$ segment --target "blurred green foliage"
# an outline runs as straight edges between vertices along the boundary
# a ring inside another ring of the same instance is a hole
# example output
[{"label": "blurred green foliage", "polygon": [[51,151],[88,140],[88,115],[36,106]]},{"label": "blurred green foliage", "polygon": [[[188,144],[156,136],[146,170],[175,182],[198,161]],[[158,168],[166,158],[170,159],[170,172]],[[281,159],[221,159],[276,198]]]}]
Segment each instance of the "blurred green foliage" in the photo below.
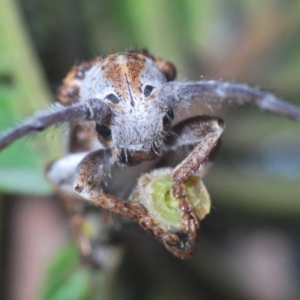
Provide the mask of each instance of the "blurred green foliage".
[{"label": "blurred green foliage", "polygon": [[[50,103],[52,97],[47,87],[41,67],[39,63],[31,41],[26,30],[26,26],[22,20],[17,4],[13,1],[3,0],[0,5],[1,14],[0,21],[1,43],[0,54],[0,131],[2,132],[15,124],[34,111],[45,106]],[[0,190],[10,192],[44,193],[50,190],[44,178],[43,170],[46,164],[52,159],[59,156],[59,147],[57,142],[59,133],[55,132],[55,137],[50,133],[41,135],[40,139],[36,139],[27,138],[27,141],[18,141],[7,150],[3,151],[0,156]]]},{"label": "blurred green foliage", "polygon": [[[102,295],[105,288],[101,283],[99,287],[91,285],[93,281],[91,277],[93,273],[86,268],[79,264],[79,260],[77,248],[73,245],[69,245],[60,251],[56,258],[51,262],[50,267],[47,273],[46,280],[47,285],[45,287],[42,293],[42,299],[49,300],[62,300],[71,299],[78,300],[91,299],[91,295],[97,296],[97,290],[102,291]],[[100,297],[99,292],[97,299],[106,299]]]}]

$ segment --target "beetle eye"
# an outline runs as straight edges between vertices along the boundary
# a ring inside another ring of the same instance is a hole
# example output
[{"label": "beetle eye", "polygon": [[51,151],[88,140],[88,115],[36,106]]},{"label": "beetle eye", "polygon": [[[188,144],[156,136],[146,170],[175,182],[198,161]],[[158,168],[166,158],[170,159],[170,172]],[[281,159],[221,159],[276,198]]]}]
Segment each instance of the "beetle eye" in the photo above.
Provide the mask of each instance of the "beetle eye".
[{"label": "beetle eye", "polygon": [[170,110],[168,110],[166,114],[163,118],[163,125],[166,126],[170,124],[174,118],[174,112],[171,108]]},{"label": "beetle eye", "polygon": [[153,91],[154,87],[150,85],[147,85],[144,90],[144,96],[148,97],[148,95],[149,97],[152,91]]},{"label": "beetle eye", "polygon": [[107,138],[111,138],[111,130],[107,126],[96,123],[96,129],[97,133],[103,137],[109,139]]},{"label": "beetle eye", "polygon": [[120,102],[119,98],[114,94],[110,94],[106,96],[106,100],[107,99],[113,103],[116,104]]}]

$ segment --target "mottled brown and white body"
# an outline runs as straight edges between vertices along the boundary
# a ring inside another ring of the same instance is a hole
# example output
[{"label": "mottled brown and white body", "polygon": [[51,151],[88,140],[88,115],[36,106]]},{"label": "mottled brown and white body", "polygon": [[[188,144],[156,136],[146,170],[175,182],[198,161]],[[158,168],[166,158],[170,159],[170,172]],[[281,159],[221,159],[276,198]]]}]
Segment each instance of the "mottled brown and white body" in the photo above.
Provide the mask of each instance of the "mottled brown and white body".
[{"label": "mottled brown and white body", "polygon": [[[190,176],[196,174],[202,177],[209,162],[210,155],[217,143],[224,128],[224,122],[217,117],[205,116],[199,111],[197,116],[183,120],[172,127],[173,118],[181,108],[188,109],[190,101],[194,98],[204,104],[221,103],[229,99],[241,104],[248,102],[266,110],[300,121],[300,110],[268,93],[263,92],[242,84],[214,81],[182,82],[175,81],[176,71],[173,65],[151,55],[144,51],[113,54],[74,66],[64,80],[58,94],[61,104],[39,113],[27,121],[0,136],[0,149],[30,132],[43,130],[52,125],[66,122],[71,124],[69,149],[71,154],[52,164],[48,169],[48,176],[57,190],[70,193],[74,192],[100,206],[111,211],[133,219],[163,243],[167,249],[180,258],[187,258],[191,256],[195,247],[196,230],[199,226],[199,222],[187,197],[184,184]],[[126,198],[139,175],[156,167],[175,163],[171,156],[181,149],[185,154],[174,169],[172,177],[172,193],[179,201],[183,232],[166,232],[153,219],[147,210],[142,205],[118,198]],[[182,233],[185,234],[185,239],[181,240]],[[131,176],[125,174],[131,170]]]}]

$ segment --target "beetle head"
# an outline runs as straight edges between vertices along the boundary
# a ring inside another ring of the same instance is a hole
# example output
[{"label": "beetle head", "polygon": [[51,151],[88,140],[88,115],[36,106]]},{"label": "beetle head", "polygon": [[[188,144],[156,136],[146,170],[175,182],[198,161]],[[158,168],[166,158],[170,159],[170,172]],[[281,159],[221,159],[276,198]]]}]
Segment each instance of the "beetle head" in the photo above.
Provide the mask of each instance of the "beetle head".
[{"label": "beetle head", "polygon": [[80,92],[80,97],[83,101],[86,99],[96,98],[106,103],[110,110],[110,116],[100,123],[96,123],[96,130],[99,136],[100,141],[107,147],[112,148],[114,154],[118,161],[130,165],[135,164],[144,160],[152,160],[159,156],[163,147],[163,140],[165,132],[168,131],[171,122],[174,116],[174,112],[172,108],[165,105],[161,98],[160,91],[167,81],[174,79],[175,73],[175,68],[170,64],[159,59],[152,58],[147,52],[140,53],[134,52],[122,53],[114,54],[102,59],[91,68],[87,73]]}]

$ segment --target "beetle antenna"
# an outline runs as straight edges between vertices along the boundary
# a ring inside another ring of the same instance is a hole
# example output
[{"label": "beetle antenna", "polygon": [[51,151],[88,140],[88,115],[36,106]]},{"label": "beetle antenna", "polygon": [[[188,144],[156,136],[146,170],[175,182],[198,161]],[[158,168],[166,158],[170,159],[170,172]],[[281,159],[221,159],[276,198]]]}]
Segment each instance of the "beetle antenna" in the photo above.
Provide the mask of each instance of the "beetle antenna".
[{"label": "beetle antenna", "polygon": [[37,132],[42,131],[53,125],[62,123],[67,122],[72,123],[72,122],[76,123],[84,121],[102,120],[109,114],[109,110],[106,104],[102,101],[98,99],[90,99],[82,103],[76,104],[70,106],[63,106],[58,103],[49,107],[49,108],[38,112],[30,118],[26,120],[22,123],[8,130],[1,135],[0,136],[0,150],[5,148],[16,140],[32,132]]},{"label": "beetle antenna", "polygon": [[239,104],[249,103],[255,105],[261,109],[279,114],[285,116],[298,122],[300,122],[300,110],[299,108],[276,97],[271,93],[260,91],[245,84],[231,83],[211,80],[205,81],[203,81],[179,83],[181,82],[170,82],[166,84],[168,98],[176,105],[184,105],[188,103],[190,99],[197,97],[202,99],[209,98],[209,103],[221,103],[225,101],[233,101]]}]

